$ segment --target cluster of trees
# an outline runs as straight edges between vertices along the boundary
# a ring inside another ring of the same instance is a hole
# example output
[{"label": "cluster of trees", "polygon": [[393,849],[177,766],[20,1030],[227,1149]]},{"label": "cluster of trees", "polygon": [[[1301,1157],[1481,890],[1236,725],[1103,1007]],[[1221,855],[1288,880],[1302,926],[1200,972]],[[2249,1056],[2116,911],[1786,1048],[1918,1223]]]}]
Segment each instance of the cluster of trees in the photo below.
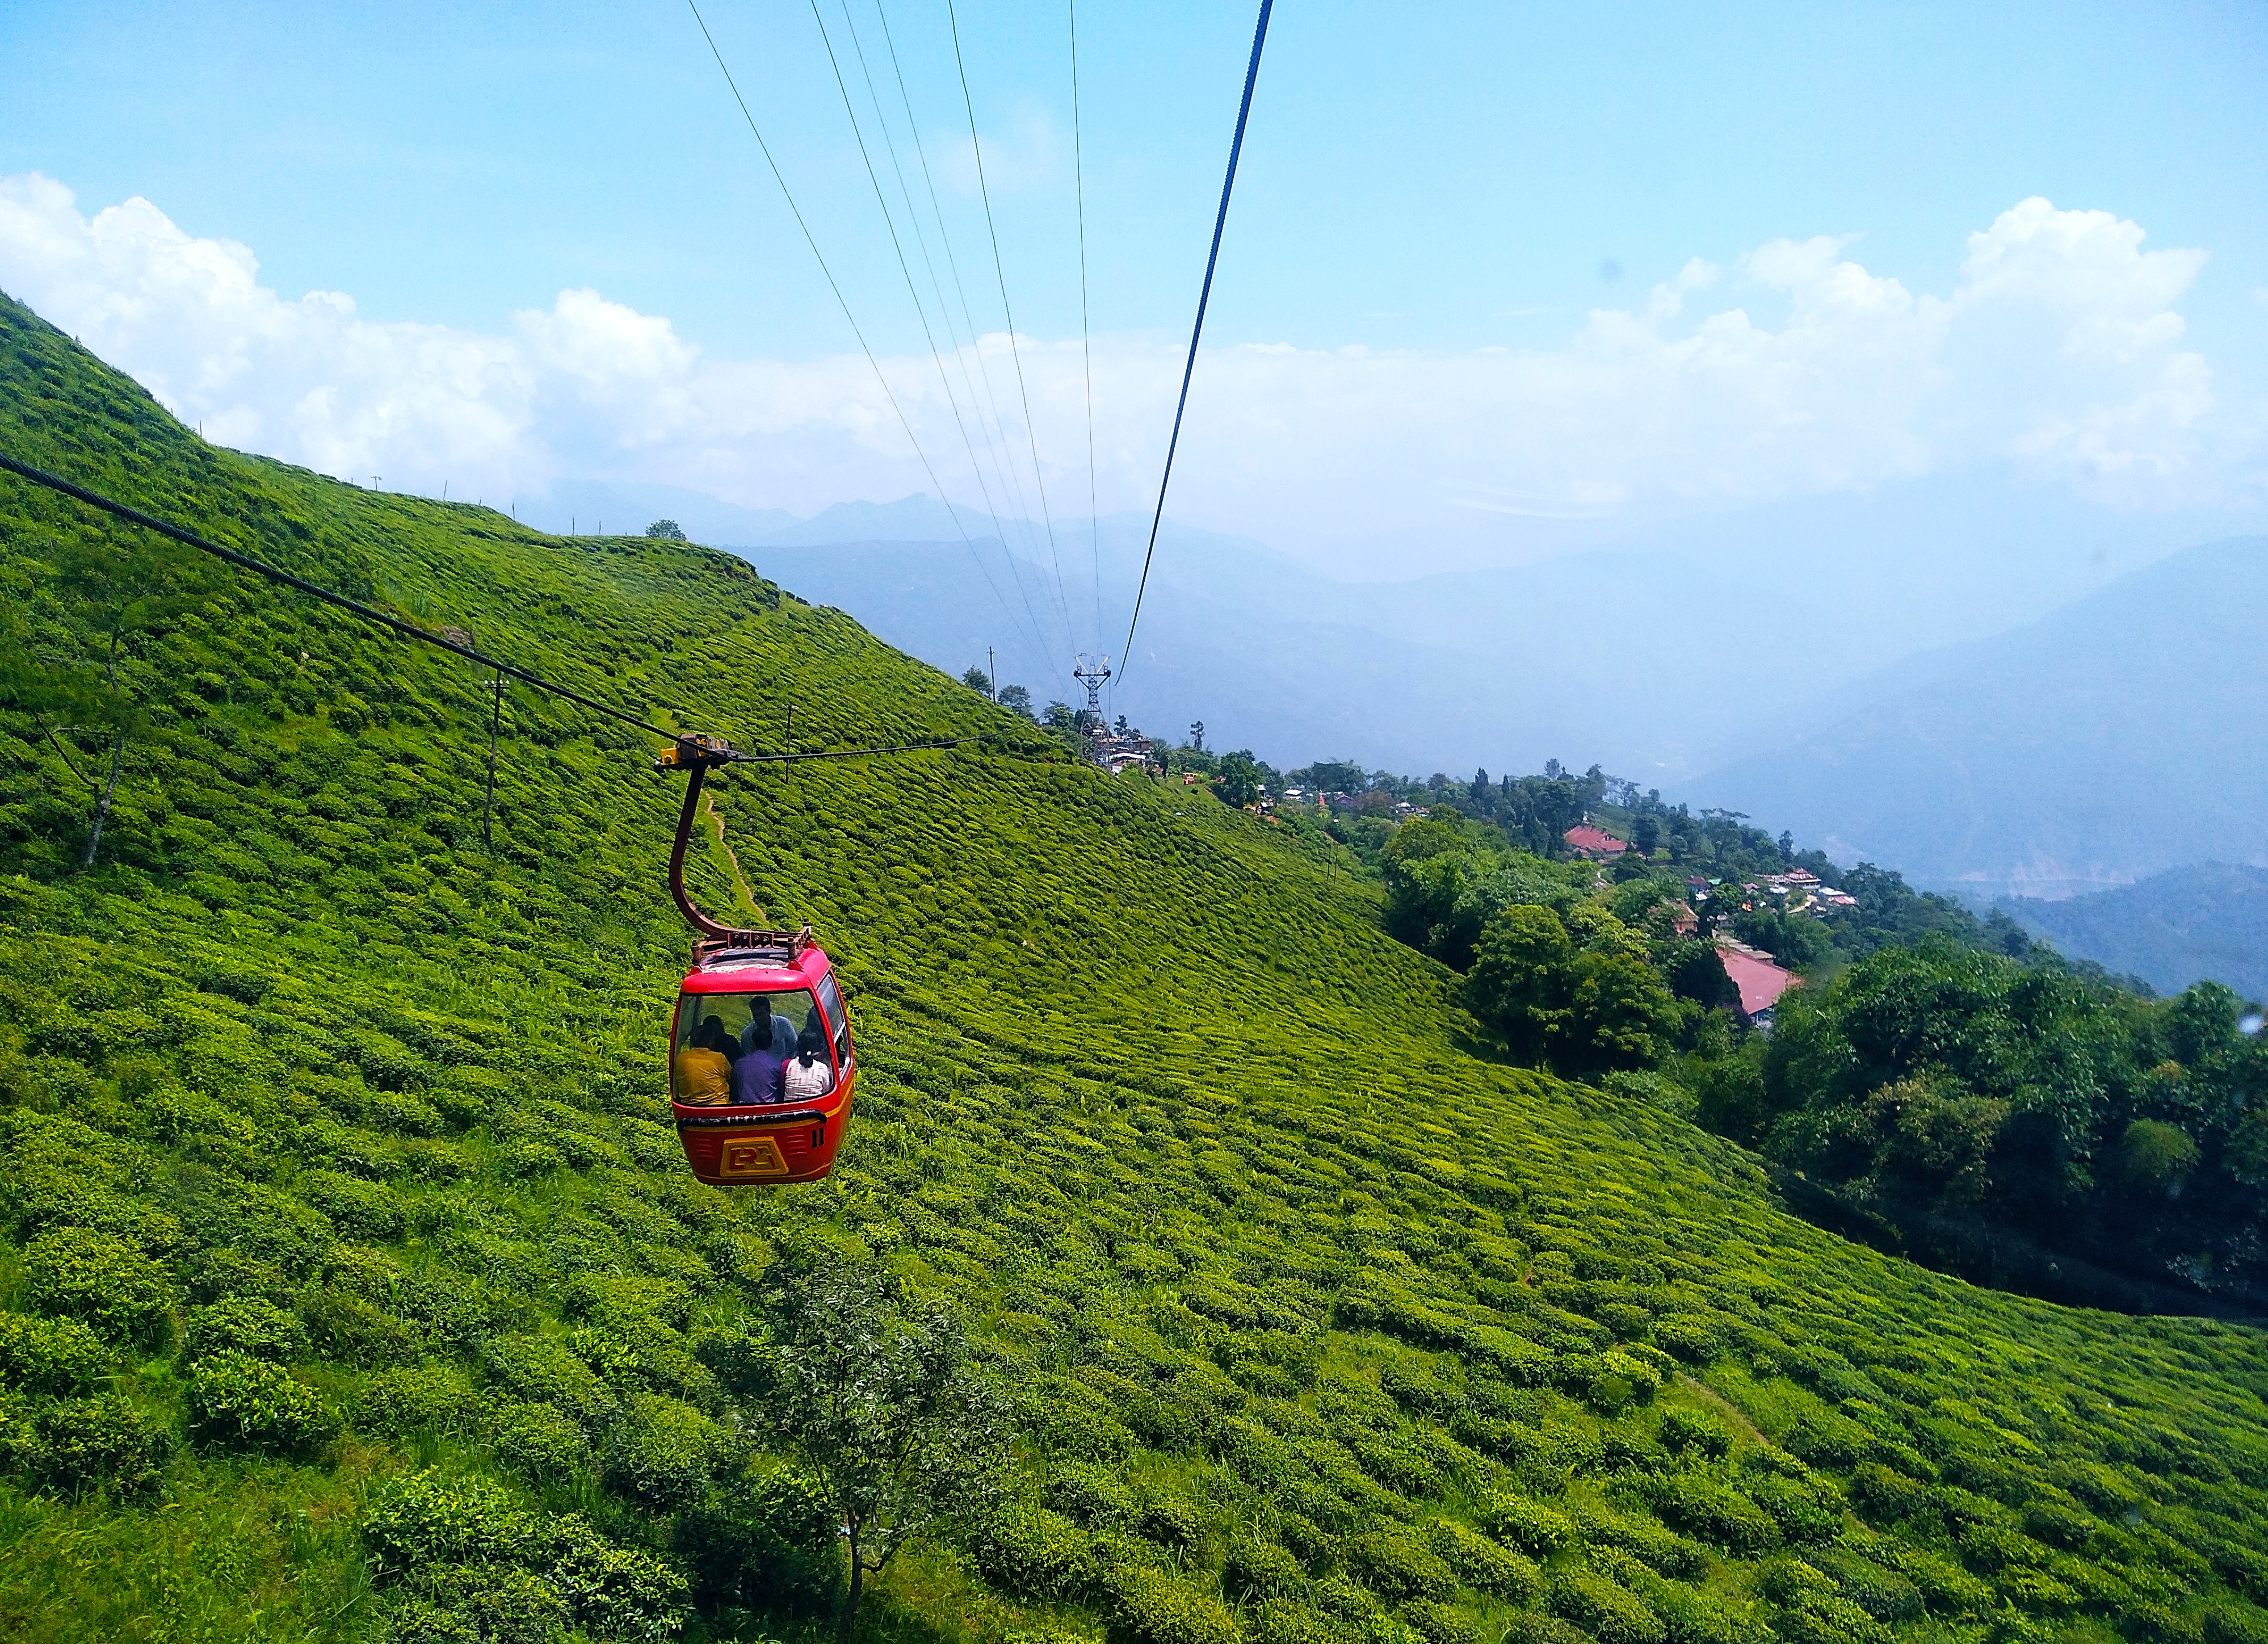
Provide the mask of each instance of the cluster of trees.
[{"label": "cluster of trees", "polygon": [[[1821,1220],[1982,1281],[2110,1305],[2146,1305],[2167,1286],[2254,1300],[2268,1279],[2262,1256],[2268,1183],[2268,1058],[2257,1014],[2227,988],[2202,984],[2169,1001],[2033,942],[2005,918],[1982,919],[1872,865],[1845,871],[1723,812],[1689,816],[1598,773],[1572,775],[1553,766],[1540,777],[1404,790],[1430,801],[1426,816],[1397,825],[1335,813],[1324,825],[1382,881],[1388,933],[1464,974],[1462,995],[1478,1028],[1507,1055],[1653,1099],[1761,1152],[1781,1168],[1796,1203]],[[1771,953],[1810,984],[1782,997],[1769,1038],[1744,1016],[1715,944],[1722,934]],[[1527,844],[1539,815],[1561,834],[1562,803],[1638,844],[1609,868]],[[1854,899],[1822,920],[1760,888],[1762,875],[1805,866]],[[1295,776],[1360,777],[1381,793],[1374,773],[1324,764]]]},{"label": "cluster of trees", "polygon": [[2262,1235],[2268,1231],[2268,1055],[2258,1012],[2219,984],[2199,984],[2170,1000],[2149,1000],[2047,959],[1994,956],[1933,936],[1911,947],[1887,947],[1854,964],[1826,989],[1789,995],[1770,1042],[1756,1037],[1719,1057],[1692,1056],[1680,1071],[1701,1124],[1759,1148],[1852,1229],[1974,1279],[2102,1305],[2151,1305],[2154,1286],[2206,1291],[2256,1309],[2268,1287]]}]

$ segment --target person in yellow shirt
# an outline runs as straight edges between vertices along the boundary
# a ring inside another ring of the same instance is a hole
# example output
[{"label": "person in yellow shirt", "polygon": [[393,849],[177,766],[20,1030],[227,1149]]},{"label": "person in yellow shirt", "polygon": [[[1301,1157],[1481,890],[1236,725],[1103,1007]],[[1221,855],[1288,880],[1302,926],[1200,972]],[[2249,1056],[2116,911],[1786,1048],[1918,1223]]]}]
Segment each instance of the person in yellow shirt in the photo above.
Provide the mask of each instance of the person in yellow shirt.
[{"label": "person in yellow shirt", "polygon": [[725,1046],[733,1043],[719,1020],[711,1016],[697,1023],[685,1047],[676,1054],[674,1080],[675,1101],[687,1105],[724,1105],[731,1101],[732,1057]]}]

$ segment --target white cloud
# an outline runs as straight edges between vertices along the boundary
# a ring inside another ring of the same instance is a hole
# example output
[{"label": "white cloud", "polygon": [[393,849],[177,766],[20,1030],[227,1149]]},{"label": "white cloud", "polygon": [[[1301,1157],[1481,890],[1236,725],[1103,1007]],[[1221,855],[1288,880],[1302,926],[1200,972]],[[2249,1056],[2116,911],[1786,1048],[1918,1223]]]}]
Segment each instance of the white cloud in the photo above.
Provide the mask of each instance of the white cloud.
[{"label": "white cloud", "polygon": [[[1992,464],[2123,505],[2174,506],[2222,499],[2259,468],[2256,431],[2218,427],[2211,370],[2185,342],[2177,305],[2205,259],[2197,250],[2146,251],[2136,224],[2027,199],[1974,235],[1953,291],[1919,294],[1856,262],[1845,238],[1773,240],[1722,270],[1697,258],[1633,309],[1597,309],[1563,346],[1550,350],[1324,350],[1249,343],[1210,348],[1199,365],[1175,484],[1177,515],[1274,537],[1358,535],[1467,510],[1589,515],[1872,487],[1905,477]],[[350,296],[317,291],[289,301],[263,284],[247,247],[189,236],[138,197],[83,219],[68,188],[37,174],[0,180],[0,285],[121,366],[211,438],[342,475],[384,473],[389,486],[493,498],[540,490],[559,476],[674,483],[745,503],[812,512],[834,501],[934,490],[864,358],[716,360],[659,317],[574,289],[491,335],[362,317]],[[1153,486],[1182,365],[1173,344],[1100,337],[1094,352],[1104,508],[1141,506]],[[1024,364],[1055,495],[1084,498],[1084,388],[1075,341],[1023,341]],[[893,389],[955,501],[983,505],[932,359],[885,359]],[[1013,511],[990,453],[983,461],[994,507]],[[1763,325],[1730,299],[1742,294],[1785,318]],[[980,344],[999,376],[1008,344],[998,335]],[[957,392],[976,363],[946,359]]]}]

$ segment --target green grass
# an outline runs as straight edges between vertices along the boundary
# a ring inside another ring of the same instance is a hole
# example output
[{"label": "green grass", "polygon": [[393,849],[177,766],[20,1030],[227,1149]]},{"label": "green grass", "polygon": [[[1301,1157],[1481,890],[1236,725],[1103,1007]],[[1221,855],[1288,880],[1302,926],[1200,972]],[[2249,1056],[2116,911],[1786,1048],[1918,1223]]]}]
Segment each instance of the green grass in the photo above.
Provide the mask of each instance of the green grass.
[{"label": "green grass", "polygon": [[[816,923],[850,987],[865,1077],[838,1172],[809,1190],[729,1195],[689,1182],[664,1121],[662,1034],[685,936],[659,881],[678,794],[638,740],[515,694],[499,772],[496,856],[480,846],[487,699],[469,667],[223,573],[125,646],[120,679],[140,711],[99,866],[77,873],[91,799],[27,711],[0,713],[0,1307],[55,1297],[53,1229],[90,1227],[157,1310],[113,1321],[108,1373],[158,1471],[144,1497],[117,1500],[57,1438],[99,1398],[14,1390],[0,1407],[0,1620],[18,1638],[373,1637],[412,1611],[369,1567],[359,1526],[407,1474],[497,1479],[543,1525],[576,1514],[615,1544],[684,1564],[695,1511],[626,1494],[641,1434],[726,1415],[700,1353],[784,1245],[825,1240],[959,1303],[1026,1418],[1021,1507],[888,1573],[863,1633],[873,1639],[1597,1637],[1604,1644],[2067,1638],[2224,1644],[2268,1627],[2268,1352],[2249,1327],[2079,1312],[1982,1291],[1841,1242],[1775,1207],[1753,1157],[1662,1112],[1475,1056],[1446,970],[1379,931],[1375,894],[1198,793],[1071,765],[961,686],[697,547],[541,537],[484,511],[371,495],[269,462],[212,451],[23,309],[0,306],[0,446],[637,708],[761,742],[792,695],[799,738],[845,746],[982,730],[1020,747],[733,776],[718,794],[730,844],[766,911]],[[309,1344],[291,1369],[343,1424],[295,1457],[192,1436],[184,1331],[196,1305],[258,1294],[300,1318]],[[96,697],[118,588],[60,574],[123,538],[74,505],[0,479],[0,597],[18,653]],[[688,1637],[817,1636],[788,1588],[694,1606]],[[1443,1520],[1535,1563],[1533,1591],[1485,1595],[1431,1548],[1459,1545]],[[770,1466],[761,1425],[724,1441],[697,1486],[722,1501]],[[733,905],[729,869],[713,850],[696,864],[711,906]]]}]

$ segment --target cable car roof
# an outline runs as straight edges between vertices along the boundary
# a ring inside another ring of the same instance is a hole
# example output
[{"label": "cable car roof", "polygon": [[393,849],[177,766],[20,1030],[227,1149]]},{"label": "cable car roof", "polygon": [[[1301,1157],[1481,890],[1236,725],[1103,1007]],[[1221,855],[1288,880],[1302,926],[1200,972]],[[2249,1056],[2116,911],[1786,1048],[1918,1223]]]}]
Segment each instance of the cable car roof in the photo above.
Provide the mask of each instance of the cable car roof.
[{"label": "cable car roof", "polygon": [[737,943],[703,941],[694,947],[693,967],[681,984],[682,992],[698,994],[811,989],[832,969],[825,952],[805,933],[734,933],[738,938],[756,935],[779,938],[778,941]]}]

